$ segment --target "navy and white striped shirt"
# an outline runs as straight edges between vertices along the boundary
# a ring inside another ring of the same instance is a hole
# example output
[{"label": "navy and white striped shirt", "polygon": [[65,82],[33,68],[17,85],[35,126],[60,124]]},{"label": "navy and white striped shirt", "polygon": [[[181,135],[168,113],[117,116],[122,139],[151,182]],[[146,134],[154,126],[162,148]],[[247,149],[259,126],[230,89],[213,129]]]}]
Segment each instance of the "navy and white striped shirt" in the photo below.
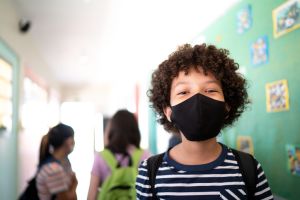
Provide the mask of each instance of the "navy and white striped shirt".
[{"label": "navy and white striped shirt", "polygon": [[[203,199],[208,200],[212,199],[214,200],[247,199],[246,191],[246,187],[244,182],[237,162],[232,152],[224,144],[223,146],[221,155],[214,161],[210,163],[202,165],[183,165],[173,160],[169,157],[168,152],[165,153],[163,161],[159,167],[156,177],[155,184],[155,193],[159,199],[172,199],[172,200],[188,198],[189,199]],[[153,198],[151,193],[147,168],[147,160],[144,160],[140,165],[136,183],[137,199],[142,200]],[[258,175],[256,187],[255,198],[260,200],[264,199],[265,200],[273,199],[273,197],[267,181],[266,177],[260,164],[256,160]]]}]

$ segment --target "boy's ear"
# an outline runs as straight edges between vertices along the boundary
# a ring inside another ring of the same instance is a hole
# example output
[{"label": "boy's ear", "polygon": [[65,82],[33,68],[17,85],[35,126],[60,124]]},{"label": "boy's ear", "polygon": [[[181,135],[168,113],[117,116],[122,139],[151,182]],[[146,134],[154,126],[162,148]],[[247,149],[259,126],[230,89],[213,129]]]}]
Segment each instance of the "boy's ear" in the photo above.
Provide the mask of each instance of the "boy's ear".
[{"label": "boy's ear", "polygon": [[172,110],[170,106],[168,106],[163,109],[165,115],[169,122],[170,121],[171,123],[171,117],[170,119],[172,112]]}]

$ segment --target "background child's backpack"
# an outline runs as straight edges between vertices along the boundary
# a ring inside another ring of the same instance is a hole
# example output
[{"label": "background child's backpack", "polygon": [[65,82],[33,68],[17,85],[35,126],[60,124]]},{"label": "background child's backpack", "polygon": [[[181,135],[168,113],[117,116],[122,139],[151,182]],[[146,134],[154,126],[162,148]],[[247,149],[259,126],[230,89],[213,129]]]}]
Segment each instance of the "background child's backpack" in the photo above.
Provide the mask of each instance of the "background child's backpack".
[{"label": "background child's backpack", "polygon": [[38,193],[36,185],[36,176],[34,176],[29,182],[28,180],[28,184],[26,188],[19,198],[19,200],[39,200]]},{"label": "background child's backpack", "polygon": [[[34,177],[30,180],[28,182],[27,186],[21,195],[20,194],[19,200],[39,200],[37,187],[36,184],[36,178],[39,171],[42,167],[44,165],[53,162],[61,163],[60,162],[51,157],[52,158],[49,158],[38,167],[37,172]],[[55,194],[54,197],[53,195],[51,199],[53,199],[55,198]]]},{"label": "background child's backpack", "polygon": [[100,152],[101,155],[107,163],[111,170],[111,175],[108,176],[102,185],[100,192],[98,196],[98,200],[131,200],[136,199],[136,192],[135,185],[136,177],[138,173],[138,166],[143,152],[141,149],[137,149],[133,152],[131,156],[128,155],[129,159],[129,163],[128,166],[121,166],[111,151],[107,149]]}]

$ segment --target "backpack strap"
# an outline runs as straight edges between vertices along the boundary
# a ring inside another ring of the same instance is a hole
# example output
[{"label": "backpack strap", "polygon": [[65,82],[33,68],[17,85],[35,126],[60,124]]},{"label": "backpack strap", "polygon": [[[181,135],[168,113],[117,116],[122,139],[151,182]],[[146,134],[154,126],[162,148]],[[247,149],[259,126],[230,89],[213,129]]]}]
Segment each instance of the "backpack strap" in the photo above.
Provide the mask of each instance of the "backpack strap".
[{"label": "backpack strap", "polygon": [[159,167],[162,162],[164,154],[165,153],[163,153],[150,157],[147,161],[147,168],[149,180],[150,188],[150,190],[152,194],[152,199],[158,199],[156,195],[154,190],[155,188],[155,180],[157,172]]},{"label": "backpack strap", "polygon": [[133,166],[137,169],[140,163],[141,158],[144,152],[142,149],[136,148],[131,155],[132,162],[132,166]]},{"label": "backpack strap", "polygon": [[[113,153],[108,149],[104,149],[104,150],[100,152],[100,153],[103,158],[107,163],[109,167],[111,170],[112,171],[116,169],[119,163],[116,159]],[[132,164],[135,168],[139,168],[138,167],[140,160],[141,157],[143,153],[143,151],[144,150],[136,148],[138,149],[135,149],[130,157]]]},{"label": "backpack strap", "polygon": [[254,195],[256,190],[257,174],[257,169],[256,162],[253,156],[247,153],[235,150],[236,149],[231,149],[237,161],[242,174],[242,177],[246,185],[248,199],[254,199]]},{"label": "backpack strap", "polygon": [[[38,165],[36,174],[35,175],[29,182],[29,184],[33,184],[37,185],[36,179],[38,174],[43,166],[54,162],[57,163],[62,166],[62,164],[59,160],[55,159],[52,155],[50,156],[41,163]],[[55,200],[57,195],[56,194],[52,194],[51,196],[51,200]],[[38,194],[37,188],[36,191]],[[31,183],[32,182],[34,183]]]},{"label": "backpack strap", "polygon": [[51,155],[52,156],[50,156],[45,159],[40,163],[38,165],[37,170],[37,174],[43,166],[47,164],[55,162],[61,165],[62,165],[60,161],[56,159]]},{"label": "backpack strap", "polygon": [[113,153],[108,149],[104,149],[104,150],[100,152],[100,154],[104,160],[105,160],[109,167],[112,172],[115,170],[118,164],[118,162],[115,157]]}]

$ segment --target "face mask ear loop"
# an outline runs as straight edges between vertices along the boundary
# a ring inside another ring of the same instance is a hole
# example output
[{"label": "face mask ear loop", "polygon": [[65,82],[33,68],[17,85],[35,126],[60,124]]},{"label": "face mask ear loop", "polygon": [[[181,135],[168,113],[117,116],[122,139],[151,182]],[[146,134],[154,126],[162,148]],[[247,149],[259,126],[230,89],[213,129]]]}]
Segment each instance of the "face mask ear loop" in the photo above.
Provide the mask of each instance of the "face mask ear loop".
[{"label": "face mask ear loop", "polygon": [[176,125],[172,122],[172,116],[171,118],[173,111],[173,109],[171,105],[169,105],[170,108],[172,112],[170,116],[169,122],[174,126]]},{"label": "face mask ear loop", "polygon": [[228,112],[226,109],[225,115],[225,119],[226,121],[229,117],[230,109]]},{"label": "face mask ear loop", "polygon": [[225,118],[223,119],[227,120],[229,118],[229,114],[231,110],[227,103],[225,103]]},{"label": "face mask ear loop", "polygon": [[[177,131],[181,131],[179,129],[173,121],[172,123],[172,116],[171,118],[172,114],[171,113],[170,118],[170,123],[177,129],[179,130]],[[173,109],[171,105],[170,107],[172,111],[173,114]]]}]

